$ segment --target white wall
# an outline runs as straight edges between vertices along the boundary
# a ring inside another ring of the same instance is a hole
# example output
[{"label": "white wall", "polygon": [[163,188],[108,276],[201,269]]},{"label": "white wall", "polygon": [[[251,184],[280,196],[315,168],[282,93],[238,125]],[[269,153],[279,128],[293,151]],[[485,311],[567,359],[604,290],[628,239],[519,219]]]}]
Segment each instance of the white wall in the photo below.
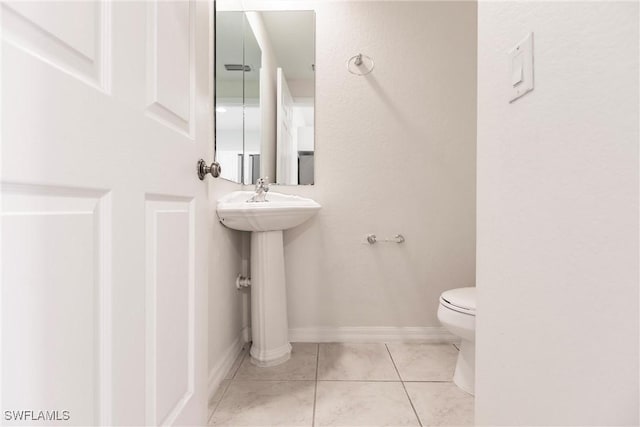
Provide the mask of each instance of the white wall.
[{"label": "white wall", "polygon": [[260,13],[247,9],[246,16],[255,37],[262,52],[262,59],[260,73],[260,109],[262,117],[261,128],[261,166],[262,176],[275,177],[276,153],[276,116],[275,107],[277,100],[277,80],[276,71],[278,66],[274,51],[265,26]]},{"label": "white wall", "polygon": [[[245,313],[245,296],[236,290],[235,285],[236,275],[246,269],[242,259],[245,238],[240,234],[221,225],[216,217],[216,204],[218,199],[227,193],[241,189],[241,185],[221,179],[216,179],[208,176],[204,179],[208,187],[210,222],[208,227],[209,237],[209,246],[208,251],[210,259],[208,275],[208,343],[209,393],[214,392],[225,375],[230,363],[232,363],[243,341],[242,333],[247,324]],[[211,119],[209,134],[211,144],[207,159],[213,159],[213,147],[214,123]],[[212,10],[210,18],[211,41],[214,33]],[[210,92],[213,101],[213,74],[211,72]],[[211,110],[211,118],[215,117],[212,102],[210,106]],[[213,55],[210,60],[211,67],[213,65]],[[212,50],[212,55],[216,53]]]},{"label": "white wall", "polygon": [[211,256],[209,271],[209,366],[211,368],[218,363],[235,340],[240,334],[244,326],[243,319],[242,295],[235,287],[236,276],[242,270],[242,235],[220,224],[215,213],[217,200],[228,193],[240,189],[240,185],[221,179],[210,182],[209,189],[211,220],[211,231],[209,249]]},{"label": "white wall", "polygon": [[315,92],[315,83],[313,80],[301,79],[292,79],[288,78],[287,83],[289,87],[291,93],[294,98],[309,98],[313,100]]},{"label": "white wall", "polygon": [[[471,2],[323,2],[316,6],[317,49],[316,66],[316,186],[283,187],[282,191],[312,197],[324,206],[318,216],[300,227],[284,233],[290,328],[306,330],[320,328],[396,326],[411,327],[439,327],[436,315],[439,294],[446,289],[475,284],[475,270],[476,4]],[[360,52],[375,58],[376,69],[368,77],[358,77],[346,72],[346,59]],[[406,237],[406,244],[363,244],[369,232],[383,237],[401,233]]]},{"label": "white wall", "polygon": [[[482,425],[639,425],[638,364],[638,279],[638,149],[639,129],[638,2],[487,2],[479,4],[478,99],[478,207],[477,285],[479,290],[477,330],[476,422]],[[507,103],[509,81],[506,52],[529,31],[534,31],[535,90],[513,104]]]}]

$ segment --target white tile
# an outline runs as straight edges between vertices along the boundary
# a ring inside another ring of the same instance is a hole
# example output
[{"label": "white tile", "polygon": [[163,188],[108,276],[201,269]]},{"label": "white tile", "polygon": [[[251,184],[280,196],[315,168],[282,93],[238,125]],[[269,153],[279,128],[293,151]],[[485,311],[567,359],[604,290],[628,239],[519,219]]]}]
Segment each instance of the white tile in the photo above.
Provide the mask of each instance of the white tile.
[{"label": "white tile", "polygon": [[210,398],[208,403],[210,408],[215,406],[221,399],[228,386],[231,382],[231,380],[223,380],[215,392]]},{"label": "white tile", "polygon": [[210,398],[208,404],[209,420],[210,420],[217,406],[224,394],[228,386],[231,382],[231,380],[223,380],[215,392]]},{"label": "white tile", "polygon": [[457,359],[458,351],[452,344],[434,344],[412,343],[389,343],[388,347],[396,366],[403,381],[452,381]]},{"label": "white tile", "polygon": [[294,426],[299,427],[312,425],[315,384],[315,381],[248,381],[234,380],[229,386],[224,396],[218,406],[210,422],[210,426]]},{"label": "white tile", "polygon": [[411,406],[401,382],[373,382],[323,381],[318,382],[315,416],[315,426],[419,426],[418,420]]},{"label": "white tile", "polygon": [[454,383],[420,382],[406,383],[404,384],[423,425],[426,426],[472,426],[474,423],[474,398],[470,395],[458,388]]},{"label": "white tile", "polygon": [[318,344],[310,343],[293,343],[291,357],[286,363],[271,367],[259,367],[253,364],[250,356],[246,357],[236,374],[235,379],[252,380],[315,380],[317,363]]},{"label": "white tile", "polygon": [[348,344],[342,343],[332,343],[328,344],[320,344],[319,355],[318,380],[358,380],[399,381],[398,376],[388,352],[384,344],[378,343],[371,344],[363,343]]}]

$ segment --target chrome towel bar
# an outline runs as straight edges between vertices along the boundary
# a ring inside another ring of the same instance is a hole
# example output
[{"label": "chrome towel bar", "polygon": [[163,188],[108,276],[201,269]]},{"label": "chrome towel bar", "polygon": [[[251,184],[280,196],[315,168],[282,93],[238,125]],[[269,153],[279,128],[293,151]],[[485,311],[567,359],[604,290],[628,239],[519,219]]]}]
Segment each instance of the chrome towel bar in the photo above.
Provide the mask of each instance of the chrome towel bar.
[{"label": "chrome towel bar", "polygon": [[369,244],[374,244],[378,242],[385,243],[395,243],[400,244],[405,242],[405,237],[401,234],[397,234],[391,238],[386,238],[382,239],[378,238],[375,234],[370,234],[366,236],[366,239]]}]

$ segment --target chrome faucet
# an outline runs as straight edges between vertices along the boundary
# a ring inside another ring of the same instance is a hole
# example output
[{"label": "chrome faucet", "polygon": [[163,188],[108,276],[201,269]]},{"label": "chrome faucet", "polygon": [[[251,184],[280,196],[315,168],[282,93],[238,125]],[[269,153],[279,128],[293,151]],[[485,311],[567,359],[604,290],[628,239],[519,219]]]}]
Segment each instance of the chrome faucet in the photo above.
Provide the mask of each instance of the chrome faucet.
[{"label": "chrome faucet", "polygon": [[267,181],[269,177],[259,178],[256,180],[255,193],[247,202],[266,202],[266,194],[269,190],[269,184]]}]

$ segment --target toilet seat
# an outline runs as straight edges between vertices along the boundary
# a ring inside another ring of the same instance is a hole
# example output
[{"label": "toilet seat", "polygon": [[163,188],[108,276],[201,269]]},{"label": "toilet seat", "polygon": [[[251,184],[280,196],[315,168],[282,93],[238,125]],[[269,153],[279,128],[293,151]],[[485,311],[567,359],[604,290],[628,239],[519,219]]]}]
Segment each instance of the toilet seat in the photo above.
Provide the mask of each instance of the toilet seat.
[{"label": "toilet seat", "polygon": [[476,287],[466,287],[464,288],[458,288],[443,292],[440,297],[440,304],[449,309],[465,314],[475,316],[476,310],[476,297],[475,295]]}]

